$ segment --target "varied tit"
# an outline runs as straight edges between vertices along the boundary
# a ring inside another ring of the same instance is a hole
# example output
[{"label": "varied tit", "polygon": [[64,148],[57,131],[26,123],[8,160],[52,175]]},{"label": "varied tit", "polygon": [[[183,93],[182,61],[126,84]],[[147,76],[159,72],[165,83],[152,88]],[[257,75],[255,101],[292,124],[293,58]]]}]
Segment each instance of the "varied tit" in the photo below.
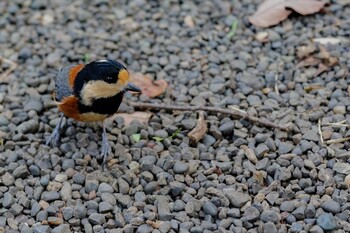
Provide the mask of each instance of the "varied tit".
[{"label": "varied tit", "polygon": [[[58,109],[62,112],[60,120],[51,135],[46,142],[47,145],[57,146],[60,136],[60,130],[62,121],[64,115],[78,121],[89,122],[102,121],[116,113],[122,101],[124,93],[127,91],[141,92],[140,88],[131,83],[129,74],[126,68],[118,62],[113,60],[98,60],[85,65],[82,64],[78,65],[65,67],[59,70],[55,80],[55,99],[57,103]],[[105,165],[107,157],[111,150],[106,133],[105,126],[103,122],[102,145],[101,151],[103,158],[103,165]]]}]

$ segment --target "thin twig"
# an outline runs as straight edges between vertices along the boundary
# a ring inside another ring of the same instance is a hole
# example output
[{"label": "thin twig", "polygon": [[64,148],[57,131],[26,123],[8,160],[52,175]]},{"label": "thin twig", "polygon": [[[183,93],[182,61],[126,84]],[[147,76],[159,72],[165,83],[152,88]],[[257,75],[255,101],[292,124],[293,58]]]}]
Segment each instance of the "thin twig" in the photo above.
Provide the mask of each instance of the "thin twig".
[{"label": "thin twig", "polygon": [[321,119],[319,119],[318,122],[318,132],[320,136],[321,141],[322,145],[324,142],[323,135],[322,137],[321,124]]},{"label": "thin twig", "polygon": [[326,141],[326,144],[329,144],[327,145],[332,144],[345,142],[349,140],[350,140],[350,137],[348,137],[344,138],[334,139]]},{"label": "thin twig", "polygon": [[343,126],[347,127],[350,127],[350,126],[349,124],[345,124],[345,122],[348,120],[341,120],[343,121],[332,123],[323,123],[324,126],[339,127],[345,127]]},{"label": "thin twig", "polygon": [[279,95],[280,94],[278,88],[278,75],[276,72],[275,79],[275,86],[274,86],[276,94]]},{"label": "thin twig", "polygon": [[11,66],[8,69],[3,72],[0,76],[0,82],[4,82],[6,77],[13,71],[16,69],[17,65],[18,64],[10,60],[3,57],[0,57],[0,61],[4,61],[3,62],[8,64]]},{"label": "thin twig", "polygon": [[194,111],[203,110],[203,111],[219,113],[231,115],[235,117],[236,117],[248,120],[255,123],[268,127],[275,128],[279,129],[283,131],[290,131],[292,127],[283,125],[276,124],[272,122],[265,119],[262,119],[252,116],[245,112],[242,112],[242,110],[236,111],[238,110],[225,109],[216,107],[202,106],[183,106],[164,104],[139,103],[133,102],[129,102],[130,105],[141,109],[158,109],[171,110],[190,111]]}]

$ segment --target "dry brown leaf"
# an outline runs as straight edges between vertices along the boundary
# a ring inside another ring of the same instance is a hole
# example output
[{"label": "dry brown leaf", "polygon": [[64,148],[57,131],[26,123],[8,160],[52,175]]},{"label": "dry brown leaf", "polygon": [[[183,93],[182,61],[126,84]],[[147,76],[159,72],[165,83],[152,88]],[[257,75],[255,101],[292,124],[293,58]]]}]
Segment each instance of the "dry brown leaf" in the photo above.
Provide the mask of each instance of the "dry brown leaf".
[{"label": "dry brown leaf", "polygon": [[204,113],[204,111],[199,111],[199,118],[198,118],[196,127],[191,130],[188,134],[189,139],[190,137],[191,143],[196,143],[203,138],[205,134],[207,131],[207,124],[205,120]]},{"label": "dry brown leaf", "polygon": [[133,83],[137,86],[141,88],[143,94],[151,98],[152,98],[156,97],[160,95],[165,91],[168,86],[167,82],[164,80],[158,80],[154,81],[149,77],[140,73],[131,73],[131,79]]},{"label": "dry brown leaf", "polygon": [[147,220],[146,223],[154,228],[158,229],[163,222],[164,221],[157,221]]},{"label": "dry brown leaf", "polygon": [[298,67],[307,67],[316,65],[322,62],[321,61],[321,60],[312,56],[310,57],[308,57],[304,59],[300,62],[299,63],[297,66]]},{"label": "dry brown leaf", "polygon": [[307,57],[311,54],[315,52],[317,48],[316,48],[315,44],[312,43],[304,46],[301,46],[297,48],[297,57],[299,58],[303,58]]},{"label": "dry brown leaf", "polygon": [[118,113],[113,115],[113,117],[111,117],[111,120],[115,119],[117,117],[122,117],[124,118],[124,122],[125,126],[129,126],[130,124],[133,120],[137,120],[141,123],[145,124],[148,123],[149,120],[152,115],[152,113],[147,112],[143,112],[139,111],[138,112],[128,113]]},{"label": "dry brown leaf", "polygon": [[329,68],[328,66],[322,63],[321,62],[318,66],[318,68],[314,76],[315,77],[316,77],[322,73],[328,70]]},{"label": "dry brown leaf", "polygon": [[325,3],[320,1],[312,0],[267,0],[261,4],[258,9],[253,15],[249,17],[249,21],[254,25],[260,27],[269,27],[277,24],[286,19],[292,12],[292,10],[302,15],[313,14],[320,11],[325,5]]}]

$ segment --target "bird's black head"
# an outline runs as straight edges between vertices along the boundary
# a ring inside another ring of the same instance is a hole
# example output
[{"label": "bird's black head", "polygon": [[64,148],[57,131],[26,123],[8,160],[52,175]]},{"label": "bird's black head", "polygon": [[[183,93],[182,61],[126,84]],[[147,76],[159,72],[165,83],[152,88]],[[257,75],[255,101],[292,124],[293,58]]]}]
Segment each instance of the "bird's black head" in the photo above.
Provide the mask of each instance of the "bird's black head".
[{"label": "bird's black head", "polygon": [[75,95],[79,97],[85,105],[91,105],[94,99],[109,98],[123,92],[128,89],[130,80],[129,72],[127,70],[122,64],[116,61],[112,60],[97,60],[99,61],[94,61],[84,66],[78,73],[74,83],[74,91]]}]

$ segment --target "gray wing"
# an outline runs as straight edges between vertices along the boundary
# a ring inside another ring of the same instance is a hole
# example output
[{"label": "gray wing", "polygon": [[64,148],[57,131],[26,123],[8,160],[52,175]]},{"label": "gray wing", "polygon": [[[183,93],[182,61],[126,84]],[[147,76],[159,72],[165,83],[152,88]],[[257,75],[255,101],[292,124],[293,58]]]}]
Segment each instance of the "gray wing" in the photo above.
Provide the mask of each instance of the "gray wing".
[{"label": "gray wing", "polygon": [[64,97],[70,96],[73,94],[73,90],[69,85],[68,79],[69,81],[69,72],[72,67],[74,67],[74,65],[70,66],[69,66],[61,68],[58,72],[55,79],[55,93],[56,97],[55,97],[57,101],[61,101]]}]

